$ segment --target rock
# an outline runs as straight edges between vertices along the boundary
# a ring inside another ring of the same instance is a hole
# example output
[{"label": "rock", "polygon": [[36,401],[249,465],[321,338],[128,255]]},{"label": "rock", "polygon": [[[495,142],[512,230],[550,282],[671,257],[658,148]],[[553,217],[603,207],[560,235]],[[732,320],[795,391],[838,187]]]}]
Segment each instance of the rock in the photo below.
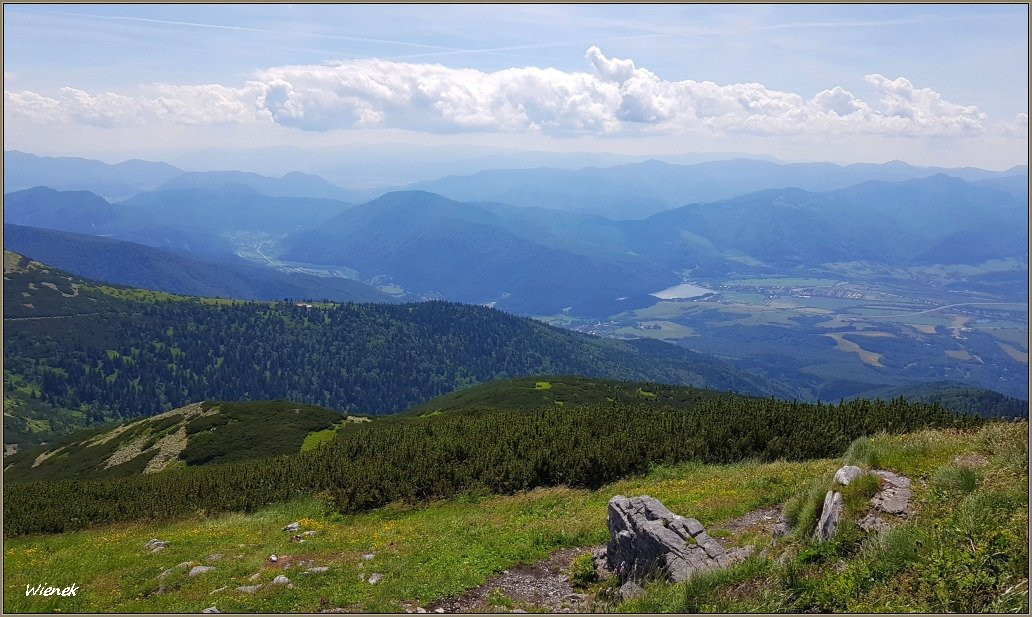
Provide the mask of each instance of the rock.
[{"label": "rock", "polygon": [[707,534],[700,523],[694,519],[688,519],[672,513],[657,500],[647,495],[630,498],[617,495],[609,503],[607,523],[611,538],[605,549],[609,568],[616,573],[620,581],[639,580],[661,570],[671,582],[683,581],[700,572],[718,568],[730,562],[722,546]]},{"label": "rock", "polygon": [[426,609],[422,607],[417,607],[415,610],[415,612],[419,614],[423,614],[427,613]]},{"label": "rock", "polygon": [[843,503],[841,493],[834,491],[828,491],[825,498],[821,515],[814,533],[814,537],[819,541],[826,541],[834,536],[836,530],[843,511]]},{"label": "rock", "polygon": [[188,575],[191,577],[195,577],[199,575],[214,569],[213,567],[200,565],[194,567],[190,570]]},{"label": "rock", "polygon": [[277,585],[284,585],[290,583],[289,578],[284,575],[278,575],[272,580],[270,584]]},{"label": "rock", "polygon": [[368,553],[362,555],[362,559],[366,561],[367,561],[371,560],[375,558],[375,553]]},{"label": "rock", "polygon": [[235,589],[240,592],[252,594],[259,590],[264,586],[260,585],[254,585],[250,586],[240,586]]},{"label": "rock", "polygon": [[202,611],[202,614],[217,614],[221,612],[214,606],[206,608]]},{"label": "rock", "polygon": [[179,563],[176,567],[178,568],[185,569],[191,568],[190,567],[192,566],[192,562],[187,561]]},{"label": "rock", "polygon": [[249,580],[253,582],[259,580],[261,576],[261,572],[256,572],[250,576],[248,580]]},{"label": "rock", "polygon": [[847,465],[840,468],[836,473],[834,479],[836,482],[842,485],[848,485],[863,474],[862,469],[857,466]]},{"label": "rock", "polygon": [[151,553],[161,551],[168,547],[170,543],[168,541],[164,541],[157,539],[152,539],[147,543],[145,544],[145,548],[149,549]]},{"label": "rock", "polygon": [[443,608],[438,608],[434,609],[435,614],[436,613],[442,614],[445,613],[445,609]]},{"label": "rock", "polygon": [[272,555],[270,555],[270,557],[268,559],[270,562],[275,563],[278,561],[278,557],[274,554]]},{"label": "rock", "polygon": [[858,526],[863,530],[867,532],[875,532],[890,528],[891,526],[888,521],[872,513],[868,513],[858,521]]},{"label": "rock", "polygon": [[291,536],[290,541],[294,543],[300,543],[304,542],[303,535],[301,534],[298,534]]},{"label": "rock", "polygon": [[309,537],[317,535],[318,532],[315,530],[310,530],[302,533],[303,534],[300,535]]},{"label": "rock", "polygon": [[316,567],[312,567],[306,570],[306,573],[320,573],[328,571],[330,567],[322,566],[318,566]]},{"label": "rock", "polygon": [[374,573],[369,575],[368,582],[370,584],[377,584],[383,577],[383,575],[379,573]]},{"label": "rock", "polygon": [[209,561],[219,561],[224,558],[222,554],[215,553],[208,556],[207,559]]},{"label": "rock", "polygon": [[626,601],[638,596],[644,593],[644,589],[633,581],[627,581],[617,590],[617,595],[621,600]]},{"label": "rock", "polygon": [[910,500],[912,496],[911,484],[909,479],[891,472],[882,470],[872,472],[883,480],[883,488],[872,498],[870,503],[875,510],[889,514],[905,517],[910,514]]},{"label": "rock", "polygon": [[298,531],[300,527],[300,522],[294,522],[287,525],[283,528],[283,531],[291,532]]}]

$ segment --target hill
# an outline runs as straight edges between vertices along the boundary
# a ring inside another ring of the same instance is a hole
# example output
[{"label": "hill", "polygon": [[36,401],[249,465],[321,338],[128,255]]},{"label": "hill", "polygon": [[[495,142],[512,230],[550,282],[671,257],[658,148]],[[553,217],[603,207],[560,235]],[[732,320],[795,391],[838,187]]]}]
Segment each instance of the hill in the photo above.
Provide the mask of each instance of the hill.
[{"label": "hill", "polygon": [[73,434],[49,446],[27,449],[5,459],[4,477],[8,481],[118,476],[157,472],[175,465],[191,466],[258,459],[300,452],[307,439],[314,442],[332,437],[334,429],[346,420],[341,414],[318,407],[284,401],[230,402],[206,401],[189,405],[148,418]]},{"label": "hill", "polygon": [[[420,191],[391,193],[344,212],[317,228],[286,239],[285,260],[332,265],[345,265],[359,271],[365,277],[385,275],[411,292],[435,292],[448,299],[479,303],[493,302],[500,308],[527,313],[550,314],[586,298],[607,298],[634,293],[648,293],[676,283],[680,279],[673,271],[609,249],[596,251],[575,251],[537,235],[512,212],[513,207],[464,204]],[[577,238],[578,229],[568,227],[566,235]]]},{"label": "hill", "polygon": [[879,398],[887,400],[902,397],[912,401],[939,405],[946,409],[959,413],[973,414],[988,418],[1028,418],[1029,402],[1021,399],[1010,397],[995,391],[953,382],[934,382],[918,385],[876,389],[866,392],[857,398]]},{"label": "hill", "polygon": [[112,200],[124,199],[141,192],[152,189],[183,173],[181,169],[166,163],[137,160],[131,160],[113,164],[76,157],[42,157],[14,150],[4,150],[4,193],[40,186],[47,186],[58,190],[89,191]]},{"label": "hill", "polygon": [[446,394],[411,408],[405,413],[409,415],[426,415],[442,413],[475,413],[490,410],[521,410],[529,412],[558,407],[565,407],[642,405],[654,409],[686,408],[722,398],[741,396],[726,392],[663,384],[596,379],[573,376],[537,376],[525,378],[503,379]]},{"label": "hill", "polygon": [[394,298],[358,281],[339,277],[325,277],[295,272],[283,272],[238,258],[205,257],[102,237],[13,225],[4,225],[4,248],[54,266],[76,275],[98,281],[185,295],[253,300],[313,299],[343,302],[394,302]]},{"label": "hill", "polygon": [[199,400],[288,399],[342,411],[392,414],[455,389],[500,378],[542,374],[568,374],[691,385],[763,395],[794,396],[776,384],[739,372],[718,359],[654,340],[617,341],[560,329],[484,307],[437,302],[414,304],[335,304],[296,307],[293,303],[259,303],[207,300],[93,283],[15,255],[5,254],[4,309],[5,314],[4,369],[36,392],[42,402],[59,407],[84,410],[91,422],[151,415]]},{"label": "hill", "polygon": [[[190,512],[171,520],[143,520],[57,534],[5,538],[4,565],[11,585],[31,584],[57,569],[94,593],[51,599],[4,594],[6,612],[49,610],[143,612],[198,612],[214,605],[223,613],[344,611],[397,612],[436,605],[497,586],[483,611],[549,610],[541,601],[559,578],[570,594],[575,592],[597,611],[657,613],[772,611],[776,606],[791,612],[1026,612],[1027,524],[1027,423],[993,424],[974,430],[931,430],[858,439],[842,453],[814,460],[768,462],[753,460],[729,464],[667,464],[597,487],[550,487],[503,495],[464,493],[450,499],[410,502],[341,517],[320,497],[303,496],[245,513]],[[755,555],[743,564],[673,586],[651,581],[644,594],[630,601],[613,597],[614,581],[575,574],[582,556],[609,540],[605,507],[613,495],[652,495],[677,514],[698,519],[711,536],[728,545],[753,547]],[[845,493],[848,506],[838,540],[820,545],[807,537],[815,519],[813,494],[822,500],[836,470],[845,463],[886,468],[912,479],[916,511],[904,525],[866,537],[855,529],[856,504],[870,497],[869,482]],[[506,570],[519,574],[524,594],[506,584]],[[154,538],[168,545],[153,553],[147,544]],[[293,588],[271,583],[279,575],[287,576]],[[282,529],[291,522],[299,522],[297,535]],[[103,546],[108,559],[97,559],[97,546]],[[103,585],[113,578],[131,583]],[[788,533],[775,533],[782,520]],[[209,567],[189,576],[191,567]],[[947,586],[924,581],[951,581]]]}]

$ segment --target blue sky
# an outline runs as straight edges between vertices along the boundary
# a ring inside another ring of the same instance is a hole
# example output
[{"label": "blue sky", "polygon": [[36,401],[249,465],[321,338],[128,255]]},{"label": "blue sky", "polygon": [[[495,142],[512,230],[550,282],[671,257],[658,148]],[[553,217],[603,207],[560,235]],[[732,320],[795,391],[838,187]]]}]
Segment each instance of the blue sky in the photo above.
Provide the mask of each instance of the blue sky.
[{"label": "blue sky", "polygon": [[969,164],[1000,168],[1027,158],[1028,14],[1025,5],[650,5],[477,5],[473,6],[365,5],[5,5],[5,146],[48,153],[88,149],[139,153],[143,141],[156,151],[176,145],[330,145],[353,139],[421,143],[487,143],[539,149],[582,149],[620,152],[751,151],[796,160],[905,160],[929,164]]}]

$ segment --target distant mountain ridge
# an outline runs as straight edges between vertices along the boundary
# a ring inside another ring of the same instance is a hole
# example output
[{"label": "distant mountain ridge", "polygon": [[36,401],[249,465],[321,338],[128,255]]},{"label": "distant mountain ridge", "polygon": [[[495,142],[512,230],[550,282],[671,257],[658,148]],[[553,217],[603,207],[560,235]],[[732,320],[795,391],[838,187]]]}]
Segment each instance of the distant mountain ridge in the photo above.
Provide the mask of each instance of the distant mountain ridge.
[{"label": "distant mountain ridge", "polygon": [[971,182],[1027,174],[1027,166],[1018,166],[1000,173],[972,168],[954,168],[916,167],[900,161],[877,164],[860,163],[843,166],[831,163],[781,163],[751,159],[735,159],[680,165],[653,160],[604,168],[589,167],[574,171],[544,168],[538,169],[490,170],[466,176],[454,176],[412,184],[409,188],[429,191],[460,201],[492,201],[602,215],[617,219],[640,219],[664,210],[692,203],[715,202],[766,189],[797,188],[813,192],[831,191],[870,180],[899,181],[948,174]]},{"label": "distant mountain ridge", "polygon": [[397,302],[395,298],[358,281],[337,277],[321,277],[308,274],[282,272],[238,258],[208,258],[102,237],[13,225],[4,225],[4,245],[7,249],[65,270],[78,276],[115,284],[193,296],[231,298],[246,300],[281,300],[285,298],[364,302]]}]

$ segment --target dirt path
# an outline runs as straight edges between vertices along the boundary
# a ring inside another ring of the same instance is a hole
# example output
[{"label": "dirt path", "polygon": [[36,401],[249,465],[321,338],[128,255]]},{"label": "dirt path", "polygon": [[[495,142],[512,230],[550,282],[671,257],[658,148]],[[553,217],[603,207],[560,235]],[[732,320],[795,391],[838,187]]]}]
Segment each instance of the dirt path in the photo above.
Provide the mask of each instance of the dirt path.
[{"label": "dirt path", "polygon": [[[463,594],[434,602],[423,609],[429,613],[478,612],[487,613],[510,612],[537,612],[564,613],[587,612],[591,610],[591,597],[577,592],[571,587],[568,577],[571,562],[577,556],[590,552],[590,548],[574,548],[557,551],[544,560],[535,563],[516,566],[491,579],[486,583]],[[419,612],[418,608],[413,608],[410,612]]]}]

